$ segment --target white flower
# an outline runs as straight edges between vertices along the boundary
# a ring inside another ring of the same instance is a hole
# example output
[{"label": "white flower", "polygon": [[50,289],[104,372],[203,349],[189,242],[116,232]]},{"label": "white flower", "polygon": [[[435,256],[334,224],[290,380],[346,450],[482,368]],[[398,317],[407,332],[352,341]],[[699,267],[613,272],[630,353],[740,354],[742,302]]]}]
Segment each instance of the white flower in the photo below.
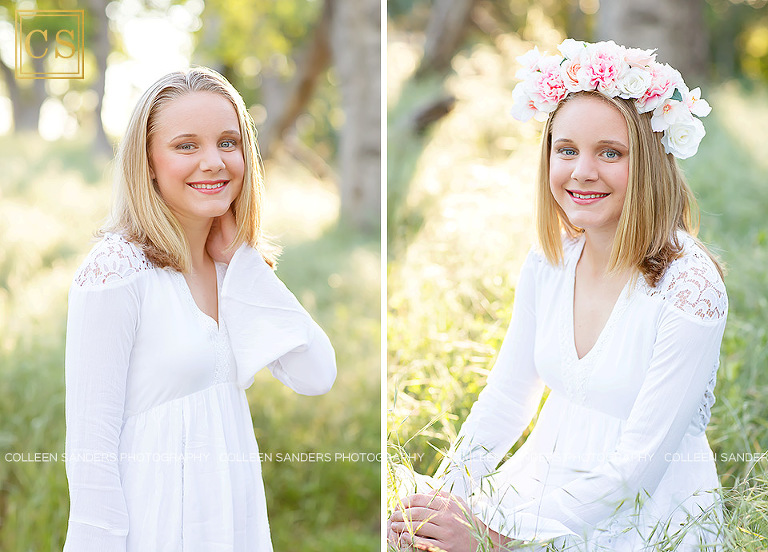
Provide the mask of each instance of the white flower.
[{"label": "white flower", "polygon": [[534,47],[533,49],[527,52],[523,55],[518,57],[517,60],[522,66],[527,67],[531,67],[535,66],[538,61],[541,57],[538,47]]},{"label": "white flower", "polygon": [[536,115],[538,111],[535,106],[530,95],[527,90],[527,82],[522,82],[517,84],[513,90],[513,103],[511,111],[512,116],[516,119],[524,122],[529,120]]},{"label": "white flower", "polygon": [[680,101],[668,99],[654,110],[651,122],[653,132],[664,132],[672,125],[679,122],[684,122],[692,118],[692,116],[686,104]]},{"label": "white flower", "polygon": [[685,159],[695,154],[701,141],[705,134],[703,123],[692,115],[688,120],[679,121],[669,126],[662,136],[662,143],[667,153],[671,153],[676,157],[680,159]]},{"label": "white flower", "polygon": [[586,51],[587,47],[585,42],[572,39],[567,39],[557,48],[563,56],[568,59],[573,60],[577,59],[582,53]]},{"label": "white flower", "polygon": [[711,111],[711,107],[705,99],[701,99],[701,90],[697,87],[688,94],[683,95],[683,99],[691,113],[699,117],[706,117]]},{"label": "white flower", "polygon": [[536,69],[539,61],[542,57],[536,46],[534,48],[523,55],[518,57],[517,60],[522,66],[516,73],[515,77],[519,80],[527,80]]},{"label": "white flower", "polygon": [[642,97],[650,85],[652,77],[650,72],[646,69],[638,67],[628,67],[622,71],[617,80],[619,92],[619,96],[626,99],[630,98],[635,99]]}]

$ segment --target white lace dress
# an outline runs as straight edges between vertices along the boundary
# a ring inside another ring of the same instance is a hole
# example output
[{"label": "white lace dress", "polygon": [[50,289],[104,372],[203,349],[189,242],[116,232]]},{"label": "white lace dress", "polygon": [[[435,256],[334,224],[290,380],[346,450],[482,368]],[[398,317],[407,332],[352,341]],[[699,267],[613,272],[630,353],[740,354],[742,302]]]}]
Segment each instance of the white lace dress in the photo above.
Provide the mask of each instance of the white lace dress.
[{"label": "white lace dress", "polygon": [[[434,486],[469,498],[470,507],[495,531],[529,542],[547,542],[550,550],[588,551],[699,550],[699,543],[718,543],[717,526],[720,510],[716,492],[719,486],[714,459],[704,432],[709,419],[728,304],[724,285],[713,263],[688,234],[679,233],[685,248],[683,257],[673,262],[656,288],[650,288],[640,276],[632,289],[626,285],[593,349],[579,360],[573,340],[573,297],[575,270],[585,240],[566,243],[564,264],[556,268],[534,251],[527,258],[518,284],[511,325],[487,383],[462,428],[456,444],[438,472],[440,479],[417,477],[420,492]],[[517,453],[496,469],[498,463],[523,432],[536,412],[545,384],[551,390],[531,434]]]},{"label": "white lace dress", "polygon": [[219,323],[199,310],[181,273],[154,267],[137,247],[116,234],[109,234],[95,246],[77,273],[70,291],[66,346],[66,465],[70,491],[70,512],[65,552],[226,552],[272,551],[258,449],[245,393],[257,371],[267,365],[275,377],[299,393],[311,395],[329,391],[336,374],[334,352],[327,337],[275,275],[257,251],[245,245],[237,250],[228,266],[218,263]]}]

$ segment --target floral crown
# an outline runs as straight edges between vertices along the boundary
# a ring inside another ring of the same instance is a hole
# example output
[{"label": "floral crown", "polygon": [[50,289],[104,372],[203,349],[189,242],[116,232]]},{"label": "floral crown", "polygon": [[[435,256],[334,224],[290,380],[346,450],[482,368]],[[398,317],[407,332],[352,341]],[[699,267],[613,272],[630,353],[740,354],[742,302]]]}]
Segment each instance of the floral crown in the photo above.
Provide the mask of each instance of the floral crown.
[{"label": "floral crown", "polygon": [[541,121],[546,120],[568,93],[595,90],[609,97],[633,99],[639,113],[653,112],[651,123],[654,132],[664,132],[661,140],[666,152],[680,159],[688,158],[695,154],[705,133],[704,125],[694,116],[703,117],[709,114],[711,107],[700,96],[700,88],[689,91],[680,73],[668,65],[655,62],[655,51],[623,47],[612,41],[591,43],[567,39],[557,48],[562,55],[542,56],[536,47],[518,59],[523,66],[515,76],[522,81],[514,87],[512,114],[517,120],[526,121],[533,117]]}]

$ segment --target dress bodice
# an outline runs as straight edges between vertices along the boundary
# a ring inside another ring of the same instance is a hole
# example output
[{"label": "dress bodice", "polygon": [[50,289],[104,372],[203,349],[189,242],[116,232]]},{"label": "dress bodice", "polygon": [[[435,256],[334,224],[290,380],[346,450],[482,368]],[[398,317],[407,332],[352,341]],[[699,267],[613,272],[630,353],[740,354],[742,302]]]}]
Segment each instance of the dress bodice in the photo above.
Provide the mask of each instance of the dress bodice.
[{"label": "dress bodice", "polygon": [[[565,244],[563,266],[553,268],[537,253],[533,253],[540,283],[536,291],[536,310],[545,315],[537,317],[536,345],[536,368],[544,383],[551,388],[560,390],[576,403],[598,409],[623,419],[628,417],[644,379],[653,353],[653,345],[661,329],[658,323],[666,313],[670,317],[680,317],[696,324],[710,325],[719,323],[726,315],[728,302],[723,283],[713,263],[690,236],[681,232],[679,237],[683,244],[683,256],[673,261],[656,287],[650,287],[641,276],[629,280],[620,294],[593,348],[583,358],[578,358],[574,342],[573,314],[575,269],[584,244],[584,239],[569,240]],[[719,357],[715,356],[711,361],[709,382],[691,429],[703,432],[709,420],[714,394]]]},{"label": "dress bodice", "polygon": [[[218,323],[199,309],[182,274],[175,270],[156,268],[138,247],[115,234],[108,234],[100,245],[92,251],[75,278],[75,285],[82,289],[123,288],[122,292],[130,292],[137,303],[141,315],[137,317],[127,376],[124,418],[217,384],[235,380],[235,360],[230,346],[226,318],[220,315]],[[217,290],[220,295],[227,268],[226,264],[216,263]]]}]

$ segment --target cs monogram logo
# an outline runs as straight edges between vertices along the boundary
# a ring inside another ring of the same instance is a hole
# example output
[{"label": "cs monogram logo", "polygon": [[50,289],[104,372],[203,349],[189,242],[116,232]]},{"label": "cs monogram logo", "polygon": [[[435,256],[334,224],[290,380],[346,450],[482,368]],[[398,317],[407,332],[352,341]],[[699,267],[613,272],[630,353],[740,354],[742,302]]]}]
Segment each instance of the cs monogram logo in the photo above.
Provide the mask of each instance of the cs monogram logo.
[{"label": "cs monogram logo", "polygon": [[[84,10],[17,10],[15,20],[15,77],[21,79],[84,79]],[[41,61],[45,62],[45,70],[41,70]]]}]

